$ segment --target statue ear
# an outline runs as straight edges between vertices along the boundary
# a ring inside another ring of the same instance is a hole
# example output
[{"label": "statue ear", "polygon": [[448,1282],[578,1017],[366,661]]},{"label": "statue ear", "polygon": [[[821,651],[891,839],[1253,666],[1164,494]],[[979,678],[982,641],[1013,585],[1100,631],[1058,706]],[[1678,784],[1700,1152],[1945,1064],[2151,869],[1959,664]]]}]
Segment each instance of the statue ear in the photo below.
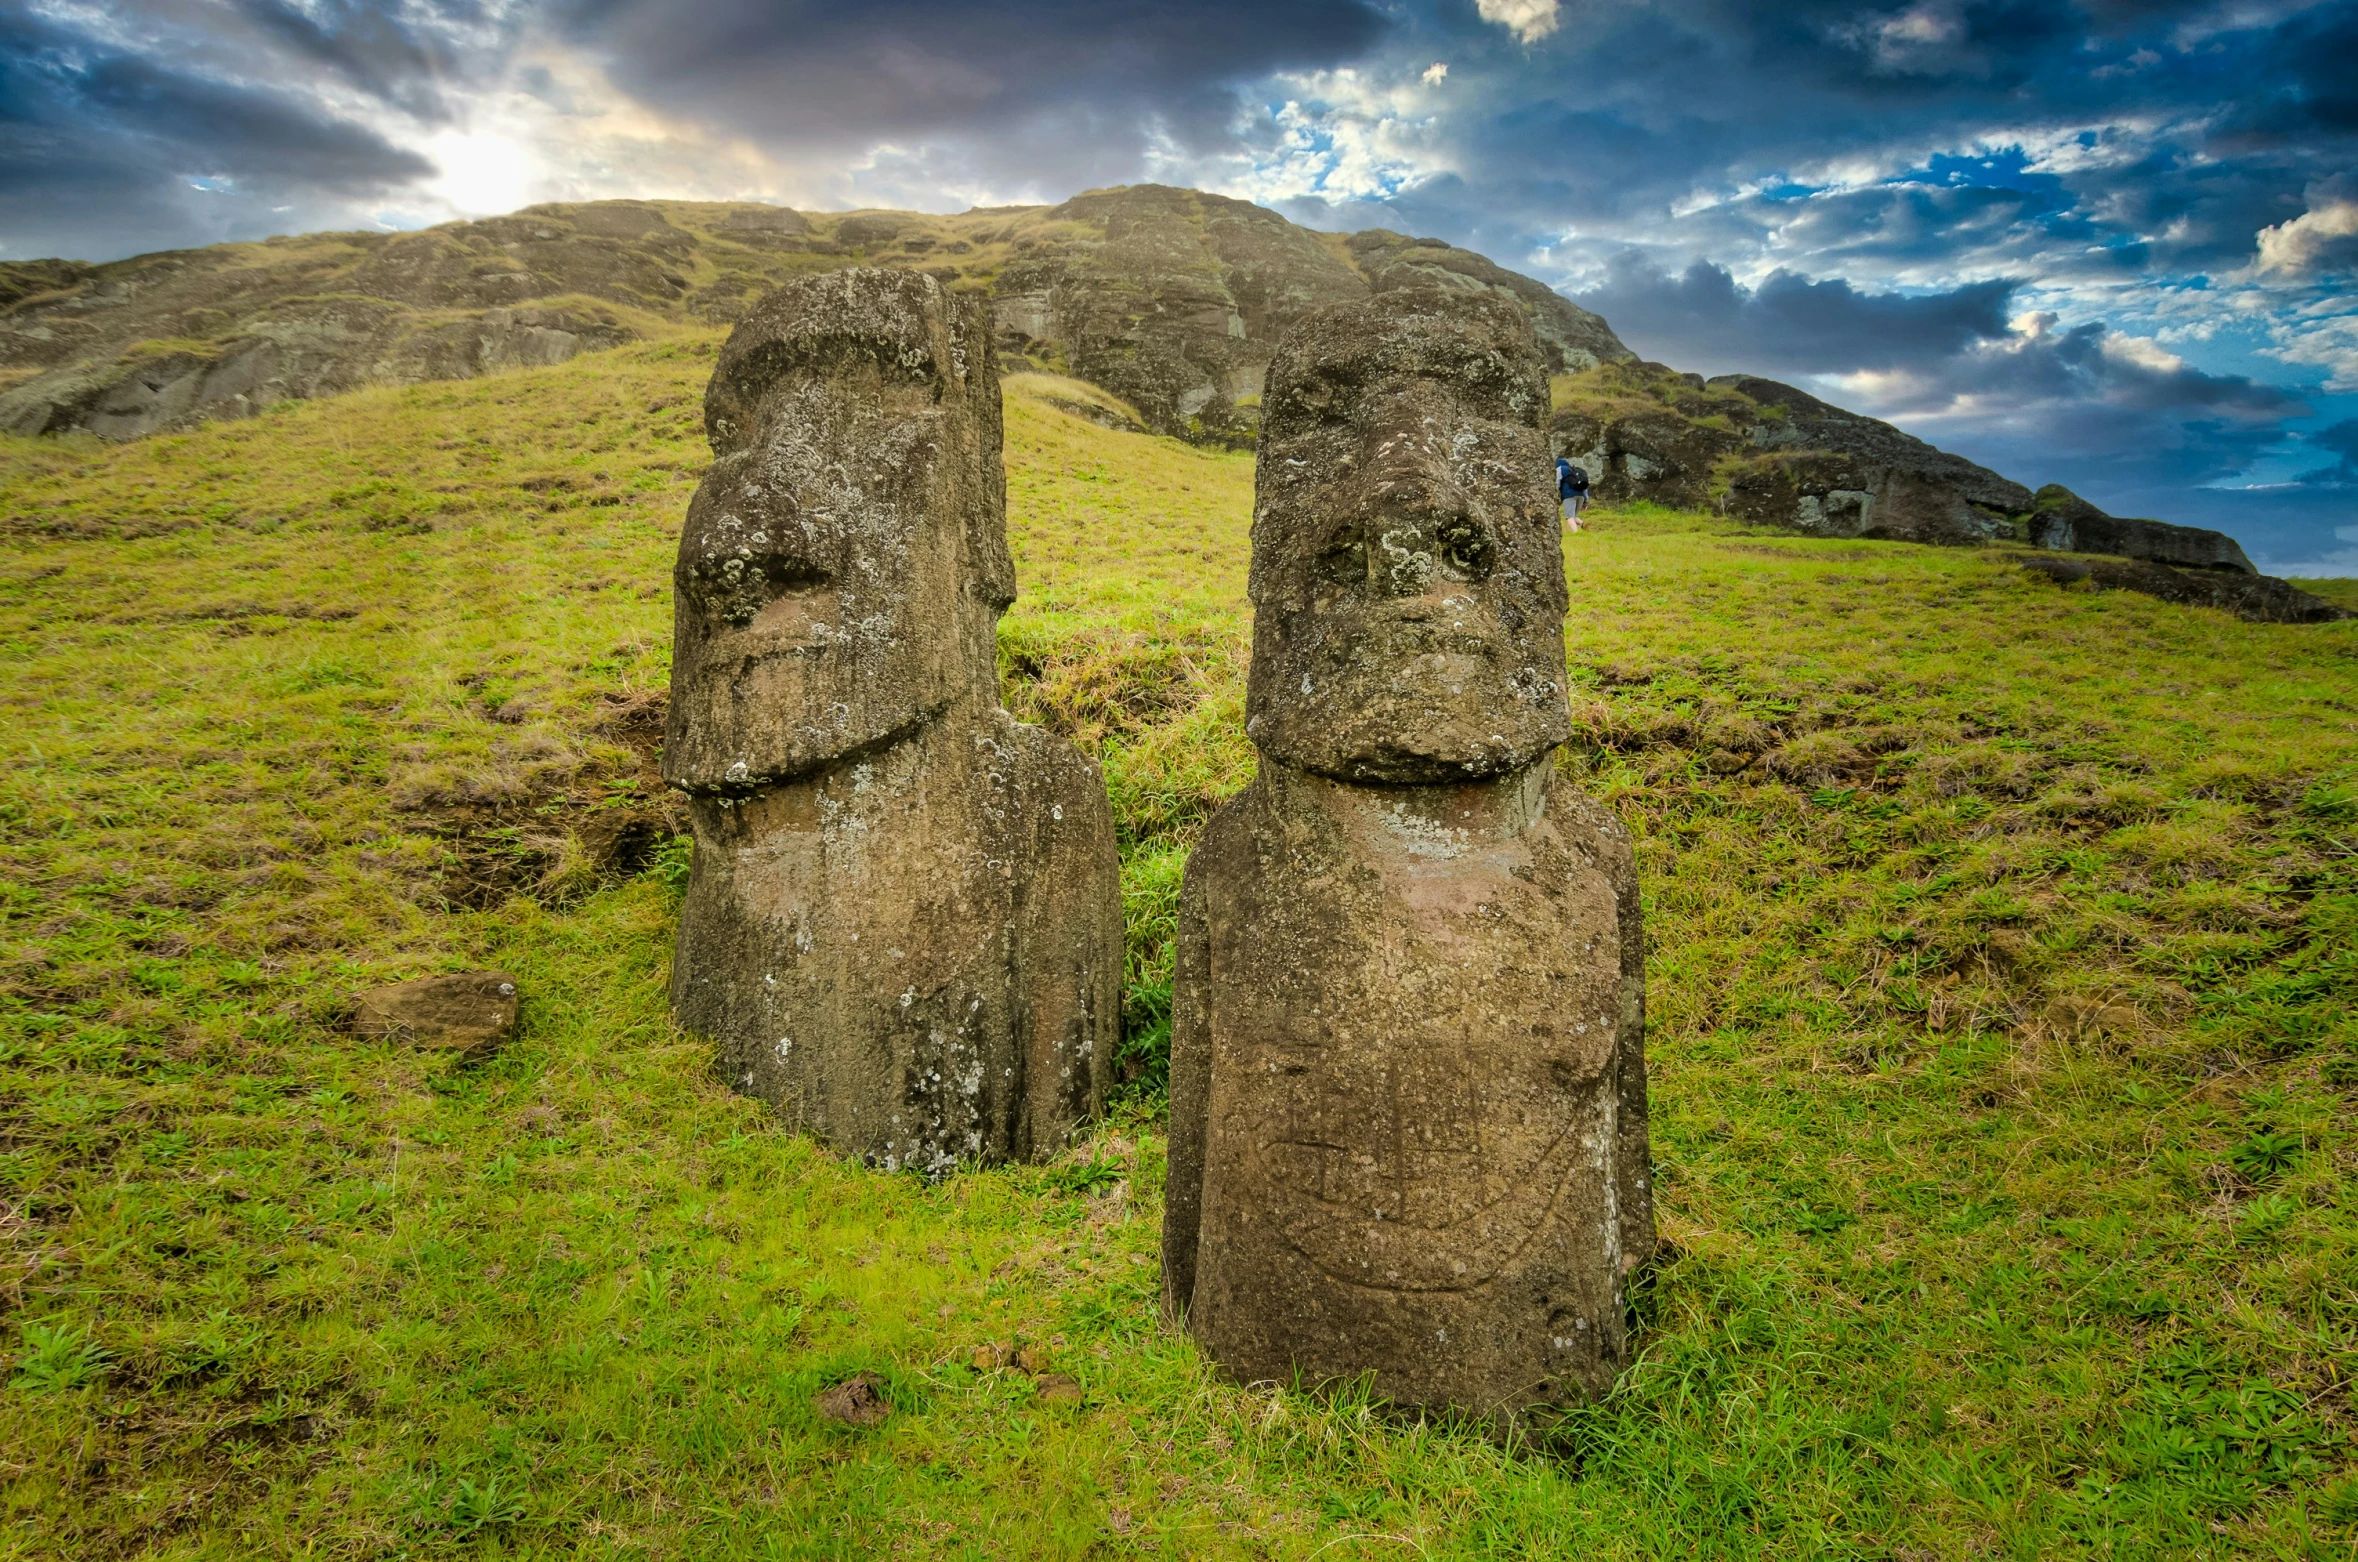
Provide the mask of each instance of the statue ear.
[{"label": "statue ear", "polygon": [[973,476],[966,521],[967,588],[996,615],[1005,611],[1017,595],[1015,571],[1006,535],[1002,407],[987,295],[978,291],[949,294],[953,364],[957,372],[951,382],[961,399]]}]

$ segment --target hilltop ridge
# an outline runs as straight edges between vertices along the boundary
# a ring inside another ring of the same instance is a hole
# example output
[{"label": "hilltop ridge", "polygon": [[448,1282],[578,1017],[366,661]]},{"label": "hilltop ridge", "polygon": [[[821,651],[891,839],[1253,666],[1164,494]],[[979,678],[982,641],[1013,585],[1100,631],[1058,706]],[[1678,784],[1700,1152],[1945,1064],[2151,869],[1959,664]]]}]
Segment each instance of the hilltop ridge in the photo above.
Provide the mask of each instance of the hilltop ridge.
[{"label": "hilltop ridge", "polygon": [[377,384],[410,384],[562,363],[584,352],[729,325],[761,294],[794,276],[858,263],[915,270],[991,296],[998,349],[1008,365],[1070,375],[1116,396],[1147,430],[1213,447],[1249,448],[1256,438],[1262,376],[1277,338],[1309,310],[1410,285],[1501,292],[1528,312],[1558,382],[1553,448],[1588,469],[1602,498],[1702,508],[1804,534],[1958,544],[1996,539],[2145,560],[2166,572],[2136,579],[2268,617],[2326,611],[2323,604],[2216,582],[2175,583],[2167,569],[2253,575],[2236,541],[2217,532],[2113,516],[2064,489],[2032,489],[1894,428],[1755,375],[1705,379],[1638,359],[1605,321],[1539,282],[1444,241],[1375,229],[1350,235],[1313,231],[1252,203],[1189,189],[1141,185],[1089,191],[1056,205],[978,208],[951,216],[880,210],[820,214],[754,203],[643,200],[537,205],[510,215],[402,233],[326,233],[147,255],[101,265],[55,260],[0,264],[0,430],[28,436],[79,431],[120,440]]},{"label": "hilltop ridge", "polygon": [[857,263],[929,272],[950,286],[991,292],[1001,351],[1097,383],[1133,404],[1152,430],[1208,444],[1250,444],[1262,370],[1277,336],[1306,310],[1406,285],[1500,289],[1529,309],[1557,372],[1635,358],[1603,321],[1536,282],[1436,239],[1314,233],[1247,201],[1151,184],[1085,193],[1056,206],[982,208],[950,216],[888,211],[812,213],[750,203],[622,201],[534,206],[511,215],[399,234],[329,233],[142,256],[114,263],[30,262],[0,268],[0,427],[23,435],[82,430],[121,439],[374,383],[413,383],[565,361],[580,352],[734,320],[762,293],[795,275]]}]

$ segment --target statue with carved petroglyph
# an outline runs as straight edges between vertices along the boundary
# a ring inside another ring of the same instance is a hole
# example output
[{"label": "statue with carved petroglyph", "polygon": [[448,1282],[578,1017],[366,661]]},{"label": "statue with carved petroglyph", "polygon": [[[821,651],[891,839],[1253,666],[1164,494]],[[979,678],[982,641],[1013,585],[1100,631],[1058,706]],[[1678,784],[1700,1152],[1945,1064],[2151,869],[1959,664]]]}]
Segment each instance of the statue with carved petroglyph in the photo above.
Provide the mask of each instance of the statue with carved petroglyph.
[{"label": "statue with carved petroglyph", "polygon": [[859,269],[808,278],[772,292],[737,327],[721,352],[704,404],[715,461],[693,499],[677,557],[675,649],[663,773],[689,794],[696,849],[679,928],[671,1001],[682,1024],[714,1038],[738,1087],[778,1103],[790,1120],[877,1167],[926,1171],[1052,1154],[1100,1107],[1118,1033],[1123,931],[1111,816],[1097,768],[1066,741],[1012,719],[997,698],[994,625],[1015,592],[1005,533],[999,390],[982,305],[922,274]]},{"label": "statue with carved petroglyph", "polygon": [[1265,397],[1250,588],[1256,615],[1247,727],[1262,757],[1256,781],[1215,816],[1188,866],[1180,909],[1165,1254],[1166,1302],[1224,1369],[1245,1381],[1357,1379],[1399,1405],[1459,1410],[1503,1424],[1525,1407],[1601,1394],[1628,1358],[1625,1281],[1653,1246],[1643,1054],[1643,953],[1632,851],[1618,822],[1556,774],[1551,751],[1569,735],[1562,633],[1567,597],[1545,435],[1549,382],[1527,319],[1495,299],[1400,291],[1309,316],[1277,350]]}]

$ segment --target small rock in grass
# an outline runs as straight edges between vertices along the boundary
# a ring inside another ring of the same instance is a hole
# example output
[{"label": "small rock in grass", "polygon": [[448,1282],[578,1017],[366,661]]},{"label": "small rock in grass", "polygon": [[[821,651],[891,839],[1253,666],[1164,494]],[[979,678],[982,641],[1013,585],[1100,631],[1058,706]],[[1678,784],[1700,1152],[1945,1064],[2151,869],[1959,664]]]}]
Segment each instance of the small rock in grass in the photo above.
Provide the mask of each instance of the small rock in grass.
[{"label": "small rock in grass", "polygon": [[432,975],[359,994],[353,1029],[365,1037],[396,1040],[473,1055],[494,1049],[514,1034],[518,1017],[517,984],[511,976],[494,970]]},{"label": "small rock in grass", "polygon": [[1085,1396],[1079,1382],[1068,1374],[1050,1373],[1039,1378],[1037,1386],[1038,1397],[1044,1403],[1077,1405],[1083,1402]]},{"label": "small rock in grass", "polygon": [[986,1342],[973,1348],[970,1359],[972,1367],[978,1371],[995,1371],[1008,1364],[1012,1355],[1010,1346]]},{"label": "small rock in grass", "polygon": [[1044,1372],[1048,1359],[1046,1352],[1036,1345],[1027,1344],[1015,1351],[1012,1359],[1015,1366],[1025,1373],[1036,1376]]},{"label": "small rock in grass", "polygon": [[884,1421],[890,1413],[890,1407],[884,1396],[882,1381],[873,1374],[861,1373],[823,1390],[815,1399],[815,1406],[821,1415],[843,1424],[861,1427],[872,1427]]}]

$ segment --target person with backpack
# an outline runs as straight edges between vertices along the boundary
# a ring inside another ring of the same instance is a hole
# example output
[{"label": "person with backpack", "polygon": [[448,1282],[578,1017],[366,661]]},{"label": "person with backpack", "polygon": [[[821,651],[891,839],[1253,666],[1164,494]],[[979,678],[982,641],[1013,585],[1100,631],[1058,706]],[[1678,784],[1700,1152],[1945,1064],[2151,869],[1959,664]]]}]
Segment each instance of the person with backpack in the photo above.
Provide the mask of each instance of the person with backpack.
[{"label": "person with backpack", "polygon": [[1560,457],[1555,462],[1563,521],[1569,531],[1578,532],[1582,529],[1579,517],[1588,499],[1590,487],[1589,477],[1584,468],[1571,464],[1568,459]]}]

